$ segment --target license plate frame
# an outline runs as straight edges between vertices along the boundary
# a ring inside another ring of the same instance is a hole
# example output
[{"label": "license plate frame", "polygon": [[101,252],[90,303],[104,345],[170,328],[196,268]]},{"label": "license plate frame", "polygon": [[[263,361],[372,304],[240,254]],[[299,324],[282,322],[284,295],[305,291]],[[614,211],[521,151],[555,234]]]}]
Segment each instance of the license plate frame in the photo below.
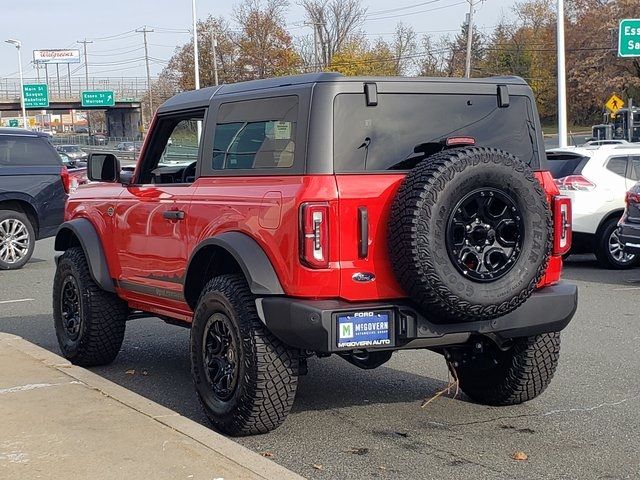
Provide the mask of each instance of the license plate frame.
[{"label": "license plate frame", "polygon": [[[387,349],[395,346],[395,318],[394,311],[390,309],[374,309],[370,310],[357,310],[337,312],[333,314],[332,324],[334,331],[334,344],[338,350],[370,349]],[[386,322],[386,328],[381,328],[380,324]]]}]

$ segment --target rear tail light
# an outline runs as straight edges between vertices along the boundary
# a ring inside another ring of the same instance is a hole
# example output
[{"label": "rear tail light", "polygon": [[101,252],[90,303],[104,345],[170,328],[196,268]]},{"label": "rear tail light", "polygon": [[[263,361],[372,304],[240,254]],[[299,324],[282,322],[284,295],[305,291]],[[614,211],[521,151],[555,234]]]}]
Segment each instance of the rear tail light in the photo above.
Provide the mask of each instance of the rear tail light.
[{"label": "rear tail light", "polygon": [[570,191],[589,191],[593,190],[596,186],[595,184],[583,176],[581,175],[572,175],[556,179],[555,182],[559,190]]},{"label": "rear tail light", "polygon": [[61,167],[60,175],[65,192],[68,193],[70,192],[70,178],[69,173],[65,165]]},{"label": "rear tail light", "polygon": [[572,234],[572,229],[571,222],[572,216],[571,205],[571,201],[568,197],[560,196],[555,196],[553,200],[554,243],[553,248],[553,255],[563,255],[568,252],[571,246]]},{"label": "rear tail light", "polygon": [[329,206],[328,202],[318,202],[316,203],[306,203],[302,204],[301,209],[300,228],[301,226],[301,261],[308,266],[312,268],[328,268],[329,264],[329,240],[328,236]]},{"label": "rear tail light", "polygon": [[629,191],[627,191],[625,197],[625,203],[628,205],[632,203],[640,203],[640,194]]},{"label": "rear tail light", "polygon": [[538,284],[539,288],[555,284],[560,281],[562,269],[562,255],[568,252],[571,246],[572,234],[571,218],[572,220],[571,202],[569,198],[560,195],[558,181],[553,179],[549,171],[539,171],[534,173],[543,188],[552,211],[553,217],[553,246],[550,258],[544,275]]}]

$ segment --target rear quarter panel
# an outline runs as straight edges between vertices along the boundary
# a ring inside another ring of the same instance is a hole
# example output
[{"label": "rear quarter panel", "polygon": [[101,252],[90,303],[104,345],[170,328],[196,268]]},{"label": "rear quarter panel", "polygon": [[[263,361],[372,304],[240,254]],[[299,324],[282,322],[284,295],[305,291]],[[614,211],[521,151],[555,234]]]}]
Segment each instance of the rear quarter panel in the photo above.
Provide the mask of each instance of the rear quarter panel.
[{"label": "rear quarter panel", "polygon": [[338,219],[337,191],[334,177],[330,175],[310,176],[217,177],[201,177],[196,181],[197,188],[189,210],[190,252],[201,242],[222,232],[233,231],[245,233],[260,245],[270,260],[287,295],[310,297],[337,297],[339,293],[340,276],[339,269],[339,244],[341,237],[338,222],[330,222],[330,269],[315,270],[303,266],[300,261],[299,236],[299,218],[300,204],[305,201],[326,201],[330,203],[331,219]]},{"label": "rear quarter panel", "polygon": [[64,216],[65,202],[67,198],[60,176],[60,166],[38,166],[0,167],[0,201],[7,200],[21,200],[29,203],[35,209],[38,219],[38,238],[43,238],[54,234],[58,226],[62,223]]}]

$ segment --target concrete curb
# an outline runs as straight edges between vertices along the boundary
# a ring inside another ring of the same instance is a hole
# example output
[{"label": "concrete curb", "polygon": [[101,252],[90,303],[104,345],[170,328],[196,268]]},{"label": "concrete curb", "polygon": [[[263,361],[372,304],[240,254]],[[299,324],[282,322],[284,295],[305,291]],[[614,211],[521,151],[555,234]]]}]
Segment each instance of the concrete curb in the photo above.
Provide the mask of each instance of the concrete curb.
[{"label": "concrete curb", "polygon": [[186,436],[237,464],[268,480],[305,480],[301,476],[269,460],[214,431],[195,422],[171,410],[83,368],[73,365],[65,359],[43,348],[33,344],[18,336],[0,332],[0,344],[6,344],[39,361],[45,365],[73,378],[111,398],[116,401]]}]

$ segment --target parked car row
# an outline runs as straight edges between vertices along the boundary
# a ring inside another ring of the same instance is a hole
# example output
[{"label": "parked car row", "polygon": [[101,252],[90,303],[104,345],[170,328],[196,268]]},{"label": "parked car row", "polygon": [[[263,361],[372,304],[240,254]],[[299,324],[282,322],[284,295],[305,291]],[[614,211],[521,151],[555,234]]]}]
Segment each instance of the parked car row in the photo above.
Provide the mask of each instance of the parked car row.
[{"label": "parked car row", "polygon": [[619,236],[618,223],[622,218],[625,207],[625,193],[640,180],[640,145],[625,142],[624,144],[612,144],[592,145],[551,149],[547,153],[550,170],[561,193],[571,198],[573,211],[572,220],[573,240],[570,254],[585,253],[594,253],[601,264],[607,268],[622,269],[634,267],[640,262],[640,255],[625,247]]}]

